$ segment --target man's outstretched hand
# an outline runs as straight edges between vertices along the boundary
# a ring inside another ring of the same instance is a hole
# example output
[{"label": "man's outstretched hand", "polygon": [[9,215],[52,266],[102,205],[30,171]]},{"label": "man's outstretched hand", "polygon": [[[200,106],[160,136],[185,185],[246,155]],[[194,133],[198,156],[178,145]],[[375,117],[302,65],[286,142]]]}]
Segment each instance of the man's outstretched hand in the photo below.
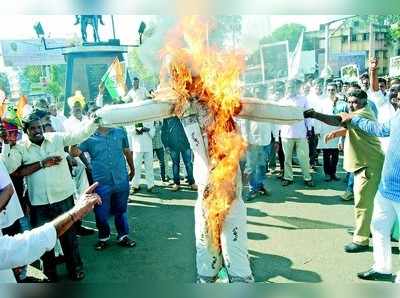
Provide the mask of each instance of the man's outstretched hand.
[{"label": "man's outstretched hand", "polygon": [[315,118],[315,110],[313,109],[309,109],[303,112],[304,119],[305,118]]},{"label": "man's outstretched hand", "polygon": [[93,209],[95,205],[100,205],[101,203],[101,199],[99,195],[95,193],[94,192],[94,191],[98,185],[98,182],[95,182],[95,183],[88,187],[85,191],[77,201],[75,206],[74,207],[71,211],[74,217],[80,219],[82,218]]}]

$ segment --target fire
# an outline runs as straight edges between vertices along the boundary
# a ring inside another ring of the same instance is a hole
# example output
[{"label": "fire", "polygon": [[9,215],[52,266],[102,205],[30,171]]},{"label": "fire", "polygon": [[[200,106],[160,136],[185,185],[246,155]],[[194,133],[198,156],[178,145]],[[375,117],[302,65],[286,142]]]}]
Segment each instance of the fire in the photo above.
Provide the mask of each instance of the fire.
[{"label": "fire", "polygon": [[236,195],[236,183],[239,161],[246,148],[246,144],[237,130],[233,117],[238,114],[241,108],[240,99],[239,75],[244,65],[243,56],[233,52],[219,50],[208,46],[207,41],[207,25],[200,17],[186,17],[174,31],[168,36],[166,45],[162,52],[163,59],[169,59],[168,64],[160,73],[161,80],[167,78],[167,82],[176,93],[177,100],[175,106],[175,114],[181,116],[186,104],[194,98],[206,106],[213,117],[213,123],[207,128],[208,142],[208,152],[211,163],[211,171],[207,188],[204,195],[204,204],[209,238],[215,250],[220,250],[220,236],[225,218]]}]

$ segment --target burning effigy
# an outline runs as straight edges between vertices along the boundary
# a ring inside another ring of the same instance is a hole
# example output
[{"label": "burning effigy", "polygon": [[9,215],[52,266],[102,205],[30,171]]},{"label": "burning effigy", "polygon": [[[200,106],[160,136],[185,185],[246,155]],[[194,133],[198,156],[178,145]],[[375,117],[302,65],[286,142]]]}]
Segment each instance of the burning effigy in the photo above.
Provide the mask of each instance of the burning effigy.
[{"label": "burning effigy", "polygon": [[239,166],[239,160],[246,150],[246,144],[237,127],[235,119],[240,118],[284,124],[292,124],[303,119],[303,111],[298,108],[280,105],[275,102],[243,97],[240,85],[240,76],[244,68],[244,57],[240,52],[216,49],[208,44],[206,27],[200,17],[185,17],[176,28],[169,33],[160,58],[164,62],[160,72],[160,87],[155,93],[154,99],[136,103],[106,106],[96,112],[101,117],[103,125],[125,125],[139,122],[159,119],[175,115],[181,119],[194,156],[194,176],[198,189],[198,197],[195,208],[196,258],[199,281],[213,282],[222,266],[226,267],[231,281],[251,282],[253,279],[247,255],[246,209],[241,196],[241,178]]}]

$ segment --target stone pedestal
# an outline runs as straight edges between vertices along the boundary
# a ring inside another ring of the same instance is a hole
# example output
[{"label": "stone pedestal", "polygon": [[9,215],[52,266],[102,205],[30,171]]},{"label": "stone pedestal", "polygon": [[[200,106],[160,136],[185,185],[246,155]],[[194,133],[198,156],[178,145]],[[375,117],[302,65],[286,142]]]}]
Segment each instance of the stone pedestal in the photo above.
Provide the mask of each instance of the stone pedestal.
[{"label": "stone pedestal", "polygon": [[[69,115],[69,107],[67,103],[67,98],[74,94],[76,90],[80,90],[85,98],[86,102],[94,101],[94,100],[98,93],[98,87],[102,77],[106,72],[109,66],[116,57],[122,62],[125,60],[123,54],[127,52],[127,47],[112,44],[102,43],[100,44],[87,44],[80,46],[64,49],[63,54],[67,65],[66,72],[65,97],[64,110],[64,114]],[[127,79],[127,86],[129,90],[131,86],[130,80]]]}]

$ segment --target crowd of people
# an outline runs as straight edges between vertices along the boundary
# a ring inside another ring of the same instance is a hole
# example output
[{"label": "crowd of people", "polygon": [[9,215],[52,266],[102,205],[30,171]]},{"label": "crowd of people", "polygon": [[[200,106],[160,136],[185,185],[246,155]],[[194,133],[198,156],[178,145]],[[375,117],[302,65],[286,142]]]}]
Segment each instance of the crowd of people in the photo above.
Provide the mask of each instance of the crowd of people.
[{"label": "crowd of people", "polygon": [[[123,128],[102,127],[96,115],[96,107],[86,103],[82,95],[78,92],[68,100],[71,116],[67,118],[44,99],[34,104],[19,122],[7,113],[3,115],[1,132],[2,144],[0,168],[0,232],[0,257],[0,281],[32,282],[36,280],[26,275],[26,265],[40,258],[46,281],[54,282],[58,281],[57,264],[64,261],[71,280],[81,280],[85,277],[83,262],[80,254],[78,237],[95,233],[95,230],[82,226],[82,217],[94,208],[98,239],[93,248],[99,251],[106,249],[111,241],[109,218],[114,217],[118,244],[126,249],[137,245],[130,235],[128,216],[129,196],[140,192],[144,183],[147,192],[157,195],[158,187],[167,187],[172,191],[178,191],[183,187],[197,191],[193,170],[193,152],[180,118],[173,116],[165,119],[140,123]],[[305,187],[316,187],[311,171],[320,165],[319,158],[322,152],[324,181],[340,181],[337,172],[341,151],[344,157],[343,167],[347,173],[342,200],[354,200],[354,229],[352,242],[344,247],[346,253],[368,251],[370,232],[373,236],[374,264],[370,270],[358,274],[359,278],[373,280],[392,280],[390,241],[392,228],[400,214],[400,188],[396,132],[400,127],[398,108],[400,104],[400,79],[386,80],[377,76],[378,60],[372,59],[367,73],[362,75],[358,82],[344,82],[339,79],[319,79],[278,81],[268,86],[260,86],[243,90],[243,95],[274,101],[287,106],[294,106],[304,110],[304,120],[292,125],[279,125],[238,118],[237,125],[247,144],[247,150],[240,162],[243,183],[248,185],[245,199],[251,201],[258,197],[269,196],[274,190],[269,185],[267,173],[279,176],[283,188],[294,183],[293,163],[300,165]],[[132,88],[122,100],[127,103],[144,101],[152,97],[135,77]],[[155,160],[158,161],[160,185],[155,183]],[[247,281],[252,281],[251,273],[246,272]],[[185,166],[181,170],[181,157]]]}]

